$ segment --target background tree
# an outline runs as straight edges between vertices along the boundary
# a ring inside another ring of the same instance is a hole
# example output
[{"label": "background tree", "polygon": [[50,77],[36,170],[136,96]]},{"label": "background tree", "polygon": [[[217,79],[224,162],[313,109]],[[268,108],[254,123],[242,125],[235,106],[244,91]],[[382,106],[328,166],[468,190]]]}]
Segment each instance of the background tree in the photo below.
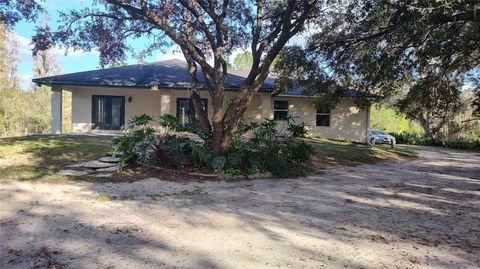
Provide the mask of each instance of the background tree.
[{"label": "background tree", "polygon": [[17,72],[17,67],[21,59],[18,56],[18,43],[14,33],[9,30],[4,24],[0,23],[0,55],[3,55],[0,59],[0,82],[2,86],[9,88],[17,88],[19,85],[19,78]]},{"label": "background tree", "polygon": [[252,54],[250,51],[244,51],[244,52],[237,54],[234,59],[233,65],[235,70],[249,70],[251,67],[253,63],[253,59]]},{"label": "background tree", "polygon": [[[32,106],[30,109],[31,120],[36,124],[32,124],[33,132],[36,133],[46,133],[50,131],[50,122],[51,92],[49,87],[43,85],[39,87],[40,86],[33,85],[32,90]],[[54,49],[47,49],[49,50],[38,51],[33,58],[33,64],[32,73],[35,78],[52,76],[61,74],[61,69],[56,55]],[[66,123],[70,122],[71,118],[71,93],[64,91],[62,96],[64,100],[62,102],[63,107],[62,110],[63,122]],[[66,132],[70,131],[68,124],[63,124],[63,131]],[[47,21],[41,24],[48,25],[48,18]]]},{"label": "background tree", "polygon": [[[187,1],[149,1],[145,0],[135,1],[107,0],[95,2],[92,8],[71,11],[62,15],[63,23],[52,35],[47,28],[39,29],[33,40],[36,45],[34,53],[49,48],[56,42],[78,49],[90,50],[96,48],[100,53],[100,65],[126,60],[126,53],[134,51],[128,42],[131,38],[150,37],[151,42],[138,54],[147,55],[157,48],[169,46],[173,43],[179,46],[187,61],[192,80],[192,99],[196,110],[199,114],[201,128],[212,130],[212,150],[218,155],[223,155],[227,149],[240,120],[255,94],[268,76],[272,62],[288,41],[304,29],[307,22],[313,18],[318,17],[320,1],[313,0],[269,1],[265,0],[249,1],[209,0]],[[224,84],[227,77],[227,59],[235,49],[247,47],[252,51],[252,66],[238,93],[231,101],[224,109]],[[206,88],[211,96],[213,107],[213,120],[209,121],[200,103],[199,92],[200,87]]]},{"label": "background tree", "polygon": [[[0,23],[0,54],[3,56],[0,59],[0,131],[3,137],[11,136],[26,135],[33,133],[45,133],[49,132],[50,126],[50,89],[47,87],[35,87],[33,84],[31,88],[24,89],[20,83],[17,73],[17,68],[20,63],[17,46],[17,39],[13,32],[4,25]],[[39,51],[34,59],[34,65],[32,71],[34,76],[38,77],[54,75],[60,74],[60,68],[56,58],[52,50],[47,51]],[[67,93],[64,97],[64,117],[65,123],[69,121],[71,106],[71,96]],[[65,125],[65,131],[69,131],[68,125]]]},{"label": "background tree", "polygon": [[475,94],[475,98],[473,102],[472,101],[473,110],[472,115],[475,117],[480,118],[480,89],[476,89],[474,93]]},{"label": "background tree", "polygon": [[19,59],[17,55],[17,43],[11,31],[4,24],[0,23],[0,55],[3,55],[0,59],[0,127],[3,136],[8,136],[10,129],[17,129],[15,121],[18,110],[12,101],[18,99],[15,91],[18,86],[17,66],[19,62]]},{"label": "background tree", "polygon": [[[338,9],[336,13],[332,13],[332,23],[327,25],[311,37],[306,48],[291,48],[284,51],[284,59],[278,67],[280,74],[291,79],[294,73],[296,83],[315,84],[335,81],[335,86],[324,92],[330,96],[339,96],[338,92],[351,88],[366,93],[375,93],[386,99],[405,97],[396,104],[396,108],[411,118],[423,123],[426,134],[431,136],[448,121],[448,115],[454,114],[462,104],[460,102],[461,88],[469,83],[472,88],[478,88],[478,82],[473,82],[472,77],[478,77],[480,60],[480,8],[477,0],[416,1],[363,0],[348,2],[344,9]],[[322,78],[318,82],[313,79],[315,73]],[[293,72],[295,68],[300,68],[301,72]]]},{"label": "background tree", "polygon": [[50,76],[57,75],[61,74],[61,69],[59,65],[57,57],[52,49],[40,51],[33,57],[34,62],[33,69],[33,73],[34,77],[45,77]]},{"label": "background tree", "polygon": [[442,81],[430,81],[421,81],[426,84],[418,83],[411,87],[405,97],[401,98],[396,104],[399,110],[409,118],[419,123],[423,128],[425,136],[432,139],[441,129],[446,124],[453,119],[456,113],[460,112],[462,105],[461,91],[458,85],[449,85],[448,82]]}]

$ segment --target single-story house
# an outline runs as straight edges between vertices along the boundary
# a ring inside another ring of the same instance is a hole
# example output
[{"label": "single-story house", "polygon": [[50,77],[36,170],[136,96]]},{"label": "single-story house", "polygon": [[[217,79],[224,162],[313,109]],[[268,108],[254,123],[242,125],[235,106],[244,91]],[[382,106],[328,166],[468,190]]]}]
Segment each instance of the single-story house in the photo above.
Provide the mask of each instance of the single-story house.
[{"label": "single-story house", "polygon": [[[72,93],[72,132],[100,132],[122,130],[130,118],[145,113],[155,118],[167,113],[177,116],[186,125],[191,119],[194,112],[189,98],[191,80],[187,70],[185,62],[178,60],[169,60],[153,63],[141,64],[53,76],[33,79],[36,84],[50,86],[52,91],[51,104],[51,132],[58,135],[62,131],[62,91],[68,91]],[[255,96],[245,115],[250,119],[260,121],[266,118],[273,119],[281,119],[287,115],[292,116],[297,123],[304,122],[307,126],[311,135],[334,139],[346,140],[365,143],[366,139],[366,132],[369,127],[369,109],[359,109],[354,102],[355,94],[343,98],[332,110],[319,108],[315,108],[299,90],[294,90],[279,94],[275,93],[273,78],[268,78],[260,90]],[[225,84],[226,97],[235,95],[247,74],[243,71],[231,71]],[[211,119],[213,110],[209,95],[206,90],[202,90],[201,95],[206,111]]]}]

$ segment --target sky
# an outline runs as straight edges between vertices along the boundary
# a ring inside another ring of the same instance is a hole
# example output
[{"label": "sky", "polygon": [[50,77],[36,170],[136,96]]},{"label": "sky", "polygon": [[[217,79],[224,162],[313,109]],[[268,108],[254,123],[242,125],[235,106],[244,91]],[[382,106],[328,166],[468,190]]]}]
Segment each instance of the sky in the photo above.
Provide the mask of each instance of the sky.
[{"label": "sky", "polygon": [[[18,69],[18,73],[22,81],[22,87],[29,90],[31,83],[33,62],[31,48],[31,39],[34,34],[35,26],[44,21],[45,16],[41,16],[36,23],[22,21],[15,26],[14,33],[17,39],[18,47],[18,53],[21,61]],[[99,68],[99,53],[96,51],[67,51],[61,47],[55,47],[54,52],[62,70],[62,73],[70,73],[91,70]],[[50,19],[50,25],[51,29],[56,29],[58,25],[58,10],[67,11],[73,9],[79,9],[90,6],[92,2],[88,0],[46,0],[43,5]],[[184,60],[183,55],[175,48],[171,48],[165,53],[160,51],[152,53],[154,55],[144,59],[145,62],[160,61],[170,59],[179,59]],[[142,42],[139,40],[132,42],[133,48],[142,49]],[[127,62],[133,65],[139,61],[130,57]]]}]

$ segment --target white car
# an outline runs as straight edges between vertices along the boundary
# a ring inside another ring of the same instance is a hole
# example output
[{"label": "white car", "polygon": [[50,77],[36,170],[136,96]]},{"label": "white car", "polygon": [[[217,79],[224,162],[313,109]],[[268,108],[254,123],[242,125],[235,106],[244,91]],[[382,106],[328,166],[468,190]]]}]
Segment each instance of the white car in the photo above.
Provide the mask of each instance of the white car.
[{"label": "white car", "polygon": [[370,145],[380,144],[384,144],[395,145],[396,143],[395,137],[392,136],[388,134],[383,131],[377,130],[369,130],[368,132],[369,138],[368,140]]}]

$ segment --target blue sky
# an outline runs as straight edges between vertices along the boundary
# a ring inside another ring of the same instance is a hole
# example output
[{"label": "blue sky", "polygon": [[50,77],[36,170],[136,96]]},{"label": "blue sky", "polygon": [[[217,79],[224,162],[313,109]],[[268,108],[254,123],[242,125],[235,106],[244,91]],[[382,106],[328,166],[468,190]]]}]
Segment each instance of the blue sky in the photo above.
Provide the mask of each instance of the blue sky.
[{"label": "blue sky", "polygon": [[[22,84],[25,89],[29,88],[32,77],[32,69],[33,61],[31,53],[31,38],[34,34],[35,26],[43,21],[46,16],[42,16],[36,23],[21,22],[16,25],[14,32],[17,38],[19,55],[21,62],[18,68],[18,73],[22,80]],[[99,54],[95,51],[85,52],[87,51],[70,51],[65,56],[65,49],[57,46],[54,51],[63,73],[69,73],[90,70],[99,68]],[[58,10],[67,11],[67,10],[84,8],[92,5],[92,1],[86,0],[46,0],[43,5],[47,12],[50,19],[50,25],[52,29],[56,29],[58,25]],[[173,58],[184,59],[181,53],[176,52],[175,48],[171,48],[167,53],[158,52],[154,52],[152,56],[144,59],[146,61],[164,60]],[[142,46],[141,41],[132,41],[133,46],[140,49]],[[137,59],[128,59],[129,64],[138,63]]]}]

